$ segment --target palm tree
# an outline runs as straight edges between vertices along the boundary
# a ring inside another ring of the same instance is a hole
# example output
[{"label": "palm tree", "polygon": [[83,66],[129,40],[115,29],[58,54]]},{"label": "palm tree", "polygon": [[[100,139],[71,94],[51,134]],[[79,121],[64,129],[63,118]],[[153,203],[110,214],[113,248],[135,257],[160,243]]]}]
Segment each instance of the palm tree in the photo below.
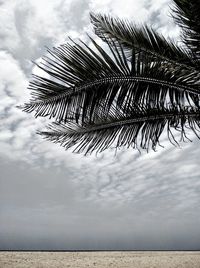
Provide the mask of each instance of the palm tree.
[{"label": "palm tree", "polygon": [[94,26],[95,33],[106,45],[101,47],[93,38],[88,37],[94,48],[81,41],[77,42],[70,39],[68,43],[52,49],[48,49],[48,54],[38,66],[47,73],[49,77],[42,77],[34,75],[29,85],[32,96],[30,102],[24,104],[23,110],[27,112],[35,112],[35,117],[40,116],[52,118],[56,121],[50,124],[46,130],[38,132],[47,139],[60,144],[66,148],[74,147],[75,152],[93,153],[93,151],[100,152],[114,145],[117,149],[122,146],[156,150],[161,134],[165,132],[170,142],[175,145],[179,143],[175,137],[175,132],[180,133],[182,140],[188,139],[186,133],[188,128],[198,135],[200,127],[200,2],[196,0],[174,0],[173,16],[176,22],[182,28],[181,46],[177,46],[175,42],[166,38],[147,25],[138,26],[125,20],[99,14],[91,14],[91,21]]}]

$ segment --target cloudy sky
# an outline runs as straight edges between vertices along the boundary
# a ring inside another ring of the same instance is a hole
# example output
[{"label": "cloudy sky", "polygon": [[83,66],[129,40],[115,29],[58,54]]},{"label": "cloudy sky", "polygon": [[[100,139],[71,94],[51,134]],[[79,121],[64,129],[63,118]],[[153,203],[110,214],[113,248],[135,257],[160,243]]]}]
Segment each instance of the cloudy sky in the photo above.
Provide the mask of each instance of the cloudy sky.
[{"label": "cloudy sky", "polygon": [[0,0],[0,62],[0,215],[0,249],[157,249],[200,249],[200,172],[199,165],[200,141],[190,135],[194,142],[182,144],[180,148],[175,148],[167,143],[164,136],[162,144],[166,147],[156,152],[138,154],[132,150],[120,150],[116,157],[112,150],[95,156],[86,156],[73,154],[65,151],[56,145],[43,140],[35,134],[36,130],[43,128],[45,120],[35,120],[32,115],[23,113],[15,107],[29,98],[27,87],[31,74],[36,69],[31,61],[37,61],[45,52],[45,46],[51,47],[66,42],[68,36],[75,38],[80,37],[85,40],[86,32],[91,33],[92,29],[89,20],[89,11],[107,13],[123,18],[127,18],[139,23],[147,22],[165,35],[177,39],[180,31],[173,23],[170,17],[169,0],[16,0]]}]

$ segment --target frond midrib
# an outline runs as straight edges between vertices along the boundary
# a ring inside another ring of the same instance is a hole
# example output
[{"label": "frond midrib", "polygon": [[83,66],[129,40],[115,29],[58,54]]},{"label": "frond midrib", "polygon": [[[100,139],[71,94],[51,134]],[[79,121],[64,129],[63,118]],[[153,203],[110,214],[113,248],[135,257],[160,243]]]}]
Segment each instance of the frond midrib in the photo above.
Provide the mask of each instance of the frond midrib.
[{"label": "frond midrib", "polygon": [[[156,114],[148,116],[146,114],[142,115],[138,115],[138,117],[136,118],[132,118],[126,119],[126,118],[114,121],[115,122],[103,122],[98,124],[94,126],[90,125],[92,127],[87,128],[87,125],[85,128],[83,127],[79,129],[74,130],[74,132],[81,134],[107,129],[115,127],[130,125],[136,123],[142,123],[159,120],[170,119],[174,117],[183,118],[197,116],[197,112],[181,111],[176,111],[172,112],[172,111],[167,112],[165,111],[161,114]],[[66,134],[69,134],[69,131],[63,132],[65,131],[57,131],[55,132],[51,131],[47,131],[48,135],[51,135],[62,136]],[[46,132],[42,132],[40,133],[44,133]]]},{"label": "frond midrib", "polygon": [[52,97],[50,97],[46,99],[36,101],[34,100],[29,103],[26,104],[31,105],[37,105],[41,104],[54,102],[60,99],[71,96],[80,92],[84,90],[86,90],[94,86],[99,85],[110,82],[110,83],[120,81],[124,81],[131,82],[131,81],[148,83],[162,85],[162,86],[166,86],[182,91],[190,93],[199,95],[200,94],[200,90],[183,85],[176,83],[170,82],[165,80],[161,80],[153,78],[148,77],[136,76],[119,76],[113,75],[115,76],[110,76],[102,78],[97,79],[90,82],[88,82],[80,86],[67,88],[67,91]]}]

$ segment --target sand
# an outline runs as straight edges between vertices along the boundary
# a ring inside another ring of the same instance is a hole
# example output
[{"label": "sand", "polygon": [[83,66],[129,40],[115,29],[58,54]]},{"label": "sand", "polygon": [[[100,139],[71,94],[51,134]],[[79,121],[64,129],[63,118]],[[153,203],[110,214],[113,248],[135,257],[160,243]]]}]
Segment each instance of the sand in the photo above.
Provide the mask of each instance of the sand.
[{"label": "sand", "polygon": [[65,268],[63,267],[71,268],[69,267],[78,268],[88,268],[92,267],[99,268],[165,268],[200,268],[200,251],[192,252],[180,252],[172,252],[166,251],[162,252],[140,251],[134,251],[122,252],[118,251],[112,252],[113,251],[105,252],[9,252],[3,251],[5,252],[0,252],[0,268]]}]

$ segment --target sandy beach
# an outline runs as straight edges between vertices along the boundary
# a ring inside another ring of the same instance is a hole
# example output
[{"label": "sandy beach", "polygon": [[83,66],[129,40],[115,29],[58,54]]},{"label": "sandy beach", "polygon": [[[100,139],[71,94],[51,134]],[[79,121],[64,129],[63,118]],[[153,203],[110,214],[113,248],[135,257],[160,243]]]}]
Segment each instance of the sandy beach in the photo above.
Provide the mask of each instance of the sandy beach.
[{"label": "sandy beach", "polygon": [[92,267],[99,268],[146,268],[200,268],[200,251],[183,251],[185,252],[177,251],[172,252],[168,251],[159,252],[153,251],[154,252],[148,251],[119,251],[111,252],[113,251],[97,252],[8,252],[4,251],[0,253],[0,268],[62,268],[66,267],[81,268],[88,268]]}]

